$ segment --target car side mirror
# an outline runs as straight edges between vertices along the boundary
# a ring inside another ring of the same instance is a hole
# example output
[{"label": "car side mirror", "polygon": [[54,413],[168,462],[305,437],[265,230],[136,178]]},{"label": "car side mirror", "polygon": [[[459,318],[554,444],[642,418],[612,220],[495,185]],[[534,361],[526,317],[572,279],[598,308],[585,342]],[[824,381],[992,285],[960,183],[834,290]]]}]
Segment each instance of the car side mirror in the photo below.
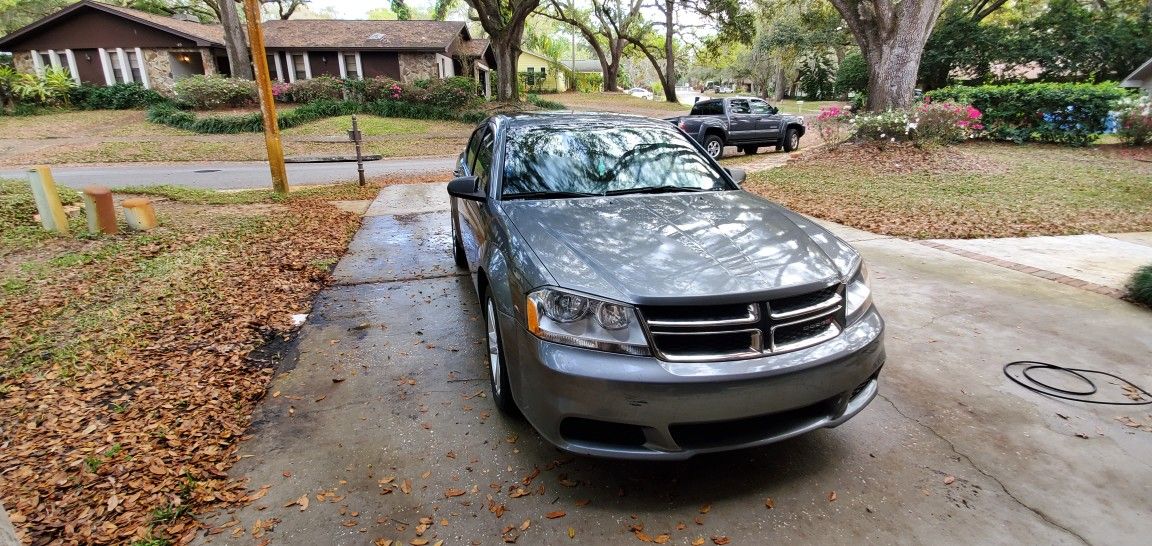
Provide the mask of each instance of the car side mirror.
[{"label": "car side mirror", "polygon": [[729,168],[724,169],[729,175],[733,182],[739,186],[743,184],[747,177],[746,172],[743,168],[733,167]]},{"label": "car side mirror", "polygon": [[483,201],[487,198],[484,191],[479,188],[478,179],[476,176],[462,176],[453,179],[448,183],[447,190],[450,196],[468,200]]},{"label": "car side mirror", "polygon": [[769,113],[773,115],[777,114],[779,112],[779,108],[774,106],[769,106]]}]

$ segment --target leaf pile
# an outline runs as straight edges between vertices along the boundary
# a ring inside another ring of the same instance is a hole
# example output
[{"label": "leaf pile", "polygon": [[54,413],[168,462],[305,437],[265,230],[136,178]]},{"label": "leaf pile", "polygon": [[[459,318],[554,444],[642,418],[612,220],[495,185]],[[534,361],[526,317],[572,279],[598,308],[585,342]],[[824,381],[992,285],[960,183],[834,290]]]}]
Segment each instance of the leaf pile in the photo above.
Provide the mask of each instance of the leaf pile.
[{"label": "leaf pile", "polygon": [[783,167],[751,175],[745,188],[802,213],[880,234],[917,238],[961,238],[1002,237],[1152,230],[1152,164],[1104,147],[1068,148],[1043,145],[968,143],[958,146],[924,150],[908,146],[888,146],[882,149],[866,145],[845,144],[834,150],[819,150],[807,153]]},{"label": "leaf pile", "polygon": [[[244,482],[228,479],[225,473],[236,460],[234,451],[273,372],[269,362],[251,357],[252,350],[274,336],[292,330],[291,314],[305,312],[360,223],[358,217],[329,205],[321,192],[302,192],[277,204],[216,207],[163,202],[156,205],[165,227],[147,234],[123,234],[88,242],[80,249],[0,270],[23,272],[4,278],[0,299],[0,418],[0,498],[24,539],[34,544],[123,544],[156,537],[186,544],[199,526],[190,514],[248,500]],[[368,198],[378,190],[339,187],[333,193],[344,198]]]}]

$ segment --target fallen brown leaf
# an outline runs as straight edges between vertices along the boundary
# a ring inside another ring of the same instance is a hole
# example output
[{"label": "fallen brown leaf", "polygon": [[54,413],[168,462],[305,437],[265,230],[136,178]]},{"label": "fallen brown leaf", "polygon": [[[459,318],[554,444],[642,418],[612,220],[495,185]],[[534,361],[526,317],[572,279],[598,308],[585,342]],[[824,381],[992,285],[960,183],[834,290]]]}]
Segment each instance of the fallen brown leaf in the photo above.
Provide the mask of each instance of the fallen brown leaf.
[{"label": "fallen brown leaf", "polygon": [[838,497],[837,498],[837,494],[835,491],[831,491],[828,495],[827,499],[830,502],[836,501]]},{"label": "fallen brown leaf", "polygon": [[956,481],[956,477],[950,475],[946,477],[945,476],[943,484],[944,483],[946,485],[950,485]]},{"label": "fallen brown leaf", "polygon": [[691,546],[702,546],[706,543],[706,539],[702,537],[699,537],[691,541]]},{"label": "fallen brown leaf", "polygon": [[707,514],[711,509],[711,505],[709,504],[705,504],[699,508],[699,513],[702,514]]},{"label": "fallen brown leaf", "polygon": [[725,545],[730,543],[731,539],[726,536],[712,536],[711,539],[714,544],[719,545]]},{"label": "fallen brown leaf", "polygon": [[550,512],[545,515],[546,518],[551,519],[563,518],[566,514],[566,512],[561,510]]},{"label": "fallen brown leaf", "polygon": [[449,488],[444,492],[445,498],[457,497],[466,494],[465,490],[457,488]]},{"label": "fallen brown leaf", "polygon": [[774,500],[770,497],[769,497],[765,499],[764,503],[766,508],[769,509],[773,509],[775,505]]}]

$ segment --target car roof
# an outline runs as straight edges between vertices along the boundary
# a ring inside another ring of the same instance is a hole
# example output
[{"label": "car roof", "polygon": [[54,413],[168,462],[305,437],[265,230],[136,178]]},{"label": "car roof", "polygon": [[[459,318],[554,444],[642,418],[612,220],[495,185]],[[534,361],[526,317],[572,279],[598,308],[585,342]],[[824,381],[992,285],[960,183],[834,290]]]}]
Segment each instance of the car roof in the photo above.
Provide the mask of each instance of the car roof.
[{"label": "car roof", "polygon": [[668,122],[642,116],[616,113],[582,112],[533,112],[529,113],[509,114],[496,115],[491,118],[500,126],[512,127],[541,126],[568,123],[575,123],[618,124],[622,126],[635,126],[640,125],[661,128],[666,128],[671,126]]}]

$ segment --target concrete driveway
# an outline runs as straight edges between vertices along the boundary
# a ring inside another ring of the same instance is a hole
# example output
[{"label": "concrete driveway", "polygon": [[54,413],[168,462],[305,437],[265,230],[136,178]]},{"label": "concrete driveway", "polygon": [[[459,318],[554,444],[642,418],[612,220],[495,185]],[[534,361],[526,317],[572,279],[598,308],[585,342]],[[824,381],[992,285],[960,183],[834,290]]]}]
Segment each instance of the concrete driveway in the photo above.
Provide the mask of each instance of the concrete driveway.
[{"label": "concrete driveway", "polygon": [[[1003,377],[1002,364],[1023,358],[1111,371],[1146,387],[1152,384],[1152,314],[1114,298],[917,243],[836,227],[870,260],[876,301],[888,320],[888,358],[878,399],[848,424],[767,447],[662,464],[599,460],[566,455],[543,443],[526,423],[501,417],[488,398],[478,305],[468,277],[459,275],[451,263],[446,205],[440,185],[387,187],[370,209],[364,226],[336,270],[337,284],[323,292],[281,365],[232,474],[250,476],[252,490],[268,486],[263,497],[244,508],[211,516],[202,544],[365,544],[384,538],[402,544],[504,544],[624,544],[668,534],[668,544],[687,545],[702,537],[707,544],[848,543],[1143,544],[1152,533],[1152,433],[1120,422],[1119,415],[1152,425],[1152,410],[1065,403],[1026,392]],[[1100,385],[1109,400],[1125,400],[1116,385]]]}]

